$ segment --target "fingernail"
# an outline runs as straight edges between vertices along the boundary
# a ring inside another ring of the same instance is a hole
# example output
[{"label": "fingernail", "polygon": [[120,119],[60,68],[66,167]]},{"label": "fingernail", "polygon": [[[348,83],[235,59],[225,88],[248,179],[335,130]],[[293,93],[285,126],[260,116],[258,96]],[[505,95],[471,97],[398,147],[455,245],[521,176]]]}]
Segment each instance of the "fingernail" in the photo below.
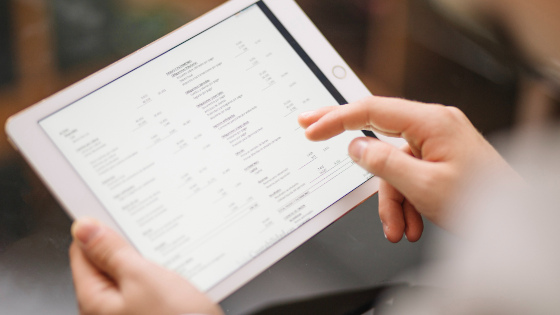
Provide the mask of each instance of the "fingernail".
[{"label": "fingernail", "polygon": [[362,157],[363,153],[368,145],[368,141],[365,139],[357,139],[351,143],[349,150],[349,154],[352,159],[356,162],[360,161]]},{"label": "fingernail", "polygon": [[97,236],[101,229],[100,223],[96,220],[89,218],[82,218],[84,219],[79,219],[74,222],[71,229],[71,233],[76,240],[83,245],[87,245],[93,238]]},{"label": "fingernail", "polygon": [[308,112],[304,112],[299,115],[299,117],[303,118],[305,118],[303,119],[308,118],[314,115],[315,113],[315,111],[306,111]]},{"label": "fingernail", "polygon": [[383,224],[382,228],[384,235],[385,238],[388,239],[386,232],[386,228],[388,228],[382,223]]}]

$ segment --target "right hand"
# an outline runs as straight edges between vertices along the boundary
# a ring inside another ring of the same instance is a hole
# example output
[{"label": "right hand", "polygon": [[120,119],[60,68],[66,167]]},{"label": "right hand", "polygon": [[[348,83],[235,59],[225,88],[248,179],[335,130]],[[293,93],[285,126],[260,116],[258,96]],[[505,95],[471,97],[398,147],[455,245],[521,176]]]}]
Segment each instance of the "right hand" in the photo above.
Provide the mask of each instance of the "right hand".
[{"label": "right hand", "polygon": [[440,105],[422,104],[406,100],[380,97],[371,97],[348,105],[327,107],[312,112],[302,113],[299,117],[299,124],[306,129],[306,135],[310,140],[317,141],[326,140],[339,134],[346,130],[371,130],[384,135],[404,138],[409,144],[400,150],[386,143],[367,137],[357,138],[349,145],[349,154],[356,163],[382,179],[379,192],[379,213],[386,237],[393,242],[400,241],[404,232],[410,242],[418,240],[422,234],[423,224],[420,214],[440,226],[450,228],[449,215],[446,207],[451,201],[456,199],[463,185],[483,169],[506,170],[510,173],[514,173],[500,155],[482,136],[459,109]]}]

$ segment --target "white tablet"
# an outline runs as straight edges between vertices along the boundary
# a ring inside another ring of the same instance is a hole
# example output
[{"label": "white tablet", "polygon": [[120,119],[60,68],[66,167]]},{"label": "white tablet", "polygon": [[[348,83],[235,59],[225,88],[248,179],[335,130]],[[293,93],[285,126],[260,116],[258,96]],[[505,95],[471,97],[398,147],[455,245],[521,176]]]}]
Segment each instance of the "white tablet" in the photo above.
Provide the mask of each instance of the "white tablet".
[{"label": "white tablet", "polygon": [[369,92],[292,0],[233,0],[114,64],[12,117],[6,127],[10,139],[72,217],[91,216],[103,221],[119,231],[146,257],[181,274],[216,301],[221,300],[377,191],[377,180],[355,164],[347,155],[347,144],[361,132],[347,133],[325,142],[313,143],[307,140],[297,122],[298,113],[325,106],[343,104],[368,96]]}]

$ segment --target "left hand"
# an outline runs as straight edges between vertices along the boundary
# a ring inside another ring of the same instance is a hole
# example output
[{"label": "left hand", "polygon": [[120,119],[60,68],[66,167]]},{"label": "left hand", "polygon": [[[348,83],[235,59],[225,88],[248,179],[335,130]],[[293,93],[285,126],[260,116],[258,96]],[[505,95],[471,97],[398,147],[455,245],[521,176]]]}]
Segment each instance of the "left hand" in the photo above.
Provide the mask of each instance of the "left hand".
[{"label": "left hand", "polygon": [[81,219],[73,224],[72,229],[74,240],[70,248],[70,259],[76,294],[81,314],[90,315],[90,314],[115,315],[125,314],[146,315],[160,314],[165,315],[195,314],[216,315],[223,314],[218,306],[179,275],[163,268],[141,257],[139,253],[113,230],[92,219]]}]

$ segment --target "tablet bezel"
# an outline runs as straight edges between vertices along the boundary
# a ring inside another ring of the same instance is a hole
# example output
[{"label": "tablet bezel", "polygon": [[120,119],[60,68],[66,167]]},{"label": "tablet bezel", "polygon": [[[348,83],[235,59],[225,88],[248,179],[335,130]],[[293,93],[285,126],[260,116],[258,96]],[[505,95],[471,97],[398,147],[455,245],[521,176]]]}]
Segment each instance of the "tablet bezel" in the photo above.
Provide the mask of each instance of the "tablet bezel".
[{"label": "tablet bezel", "polygon": [[[167,51],[173,47],[198,34],[258,1],[254,0],[232,0],[147,46],[46,99],[11,117],[5,126],[9,138],[71,217],[94,216],[124,235],[122,231],[67,160],[49,139],[38,123],[43,118],[70,104]],[[329,80],[349,103],[371,95],[369,91],[293,0],[265,0],[263,1]],[[288,235],[206,292],[214,301],[219,302],[249,281],[372,195],[377,192],[379,184],[378,178],[374,177]],[[341,79],[336,77],[332,70],[336,65],[346,69],[346,76]],[[396,146],[403,144],[402,139],[388,138],[381,135],[376,136]]]}]

